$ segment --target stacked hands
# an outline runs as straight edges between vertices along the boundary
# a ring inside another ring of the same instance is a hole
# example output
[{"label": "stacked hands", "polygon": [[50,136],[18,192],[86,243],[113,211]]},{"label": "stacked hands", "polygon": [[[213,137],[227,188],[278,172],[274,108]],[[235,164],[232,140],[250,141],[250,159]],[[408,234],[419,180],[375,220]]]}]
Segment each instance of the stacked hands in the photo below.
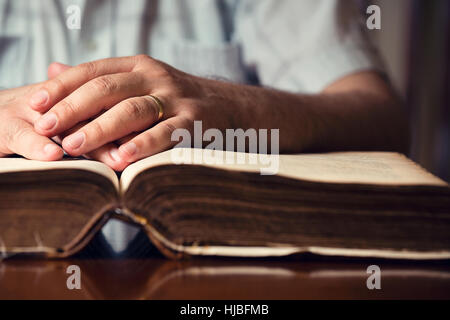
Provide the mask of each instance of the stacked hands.
[{"label": "stacked hands", "polygon": [[[103,162],[117,171],[121,171],[131,163],[171,148],[180,141],[172,141],[172,134],[177,128],[186,129],[192,134],[194,130],[194,120],[202,120],[202,129],[215,128],[224,133],[226,129],[277,128],[280,133],[278,151],[285,153],[309,151],[360,150],[407,151],[407,124],[403,109],[388,85],[380,75],[372,71],[363,71],[345,76],[328,85],[321,93],[312,95],[291,93],[267,88],[218,81],[189,75],[166,64],[145,55],[129,57],[104,59],[71,67],[56,63],[50,65],[48,71],[49,80],[29,86],[0,91],[0,156],[18,154],[30,159],[51,161],[61,159],[65,151],[72,156],[82,156]],[[160,104],[163,108],[162,118]]]},{"label": "stacked hands", "polygon": [[[191,76],[145,55],[129,57],[104,59],[71,67],[57,63],[51,64],[48,70],[49,81],[14,89],[0,91],[0,118],[3,123],[0,127],[0,156],[11,154],[18,154],[30,159],[51,161],[63,158],[63,148],[70,156],[83,156],[103,162],[119,172],[133,162],[170,148],[178,142],[170,140],[172,133],[177,127],[192,130],[194,120],[202,120],[209,127],[223,128],[230,127],[236,115],[232,110],[224,95],[216,95],[216,81]],[[214,117],[211,106],[221,109],[221,115],[226,109],[229,116]],[[159,98],[164,106],[164,112],[161,119],[159,106],[150,94]],[[56,142],[61,144],[62,148]]]}]

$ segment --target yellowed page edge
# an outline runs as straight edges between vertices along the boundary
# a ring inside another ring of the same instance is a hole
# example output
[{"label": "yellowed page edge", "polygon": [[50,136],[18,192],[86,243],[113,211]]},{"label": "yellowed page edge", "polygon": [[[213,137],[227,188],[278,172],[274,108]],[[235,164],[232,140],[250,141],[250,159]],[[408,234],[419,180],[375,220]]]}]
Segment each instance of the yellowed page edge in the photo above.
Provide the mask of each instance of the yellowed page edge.
[{"label": "yellowed page edge", "polygon": [[[290,178],[317,182],[336,183],[347,183],[370,184],[399,186],[404,185],[420,185],[449,186],[446,182],[434,176],[400,153],[380,152],[335,152],[337,153],[288,155],[280,155],[277,175]],[[191,161],[195,158],[194,152],[200,153],[202,158],[210,150],[179,148],[163,152],[137,162],[126,168],[121,177],[121,192],[125,193],[135,176],[147,169],[158,166],[175,164],[172,152],[191,154]],[[262,168],[268,167],[260,161],[258,154],[257,164],[251,163],[249,154],[225,151],[215,151],[223,164],[196,163],[205,166],[228,170],[260,173]],[[239,154],[245,159],[243,164],[225,164],[225,158],[230,154],[236,158]],[[191,164],[196,164],[193,160]]]},{"label": "yellowed page edge", "polygon": [[109,179],[114,185],[117,190],[119,189],[119,181],[115,172],[106,165],[100,162],[89,160],[72,160],[50,161],[48,162],[44,161],[30,160],[22,158],[0,158],[0,173],[32,171],[50,170],[61,169],[76,169],[88,171],[101,175]]},{"label": "yellowed page edge", "polygon": [[427,252],[415,251],[408,251],[368,249],[337,248],[308,246],[301,247],[291,246],[268,246],[264,247],[252,246],[186,246],[174,244],[161,235],[155,228],[148,224],[142,225],[151,233],[153,237],[165,247],[173,251],[183,253],[190,255],[207,256],[238,257],[256,258],[267,257],[281,257],[295,254],[310,253],[323,256],[352,257],[367,258],[403,259],[412,260],[446,260],[450,259],[450,251],[431,251]]}]

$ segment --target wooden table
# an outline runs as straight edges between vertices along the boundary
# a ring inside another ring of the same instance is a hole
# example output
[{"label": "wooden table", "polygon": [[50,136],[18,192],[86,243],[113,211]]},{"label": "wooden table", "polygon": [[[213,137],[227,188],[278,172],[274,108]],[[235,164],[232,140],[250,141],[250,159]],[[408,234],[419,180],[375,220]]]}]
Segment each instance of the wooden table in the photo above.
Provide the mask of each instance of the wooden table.
[{"label": "wooden table", "polygon": [[[45,261],[35,260],[7,260],[0,263],[0,299],[399,299],[450,299],[450,264],[400,263],[381,261],[345,261],[329,259],[259,260],[195,259],[184,261],[172,261],[159,257],[142,259],[89,259]],[[370,264],[377,264],[381,269],[381,290],[368,290],[366,284],[368,276],[366,269]],[[79,265],[81,272],[81,290],[69,290],[65,284],[69,275],[66,271],[69,265]]]}]

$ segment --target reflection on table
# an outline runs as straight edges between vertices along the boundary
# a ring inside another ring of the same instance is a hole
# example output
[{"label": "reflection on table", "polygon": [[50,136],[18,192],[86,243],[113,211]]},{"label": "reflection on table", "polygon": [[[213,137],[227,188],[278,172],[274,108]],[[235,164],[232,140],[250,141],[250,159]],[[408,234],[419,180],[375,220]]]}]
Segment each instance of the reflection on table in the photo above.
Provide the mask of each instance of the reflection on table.
[{"label": "reflection on table", "polygon": [[[345,299],[450,298],[450,269],[448,264],[398,263],[383,261],[374,262],[381,267],[381,290],[368,290],[366,284],[367,276],[366,270],[372,261],[341,261],[330,259],[294,259],[268,260],[193,259],[184,261],[173,261],[160,257],[140,259],[79,259],[46,261],[40,260],[20,260],[14,259],[0,262],[0,299],[242,299]],[[81,268],[81,290],[69,290],[65,284],[70,275],[66,273],[67,267],[75,264]]]}]

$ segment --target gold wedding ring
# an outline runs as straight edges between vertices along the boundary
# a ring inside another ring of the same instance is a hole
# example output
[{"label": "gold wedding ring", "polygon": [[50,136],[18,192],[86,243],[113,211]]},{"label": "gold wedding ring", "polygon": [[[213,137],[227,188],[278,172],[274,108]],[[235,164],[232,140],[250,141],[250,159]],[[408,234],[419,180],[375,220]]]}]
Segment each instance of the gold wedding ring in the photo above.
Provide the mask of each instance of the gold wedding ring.
[{"label": "gold wedding ring", "polygon": [[155,102],[158,107],[158,121],[162,119],[164,113],[163,104],[159,98],[153,95],[149,94],[148,96]]}]

